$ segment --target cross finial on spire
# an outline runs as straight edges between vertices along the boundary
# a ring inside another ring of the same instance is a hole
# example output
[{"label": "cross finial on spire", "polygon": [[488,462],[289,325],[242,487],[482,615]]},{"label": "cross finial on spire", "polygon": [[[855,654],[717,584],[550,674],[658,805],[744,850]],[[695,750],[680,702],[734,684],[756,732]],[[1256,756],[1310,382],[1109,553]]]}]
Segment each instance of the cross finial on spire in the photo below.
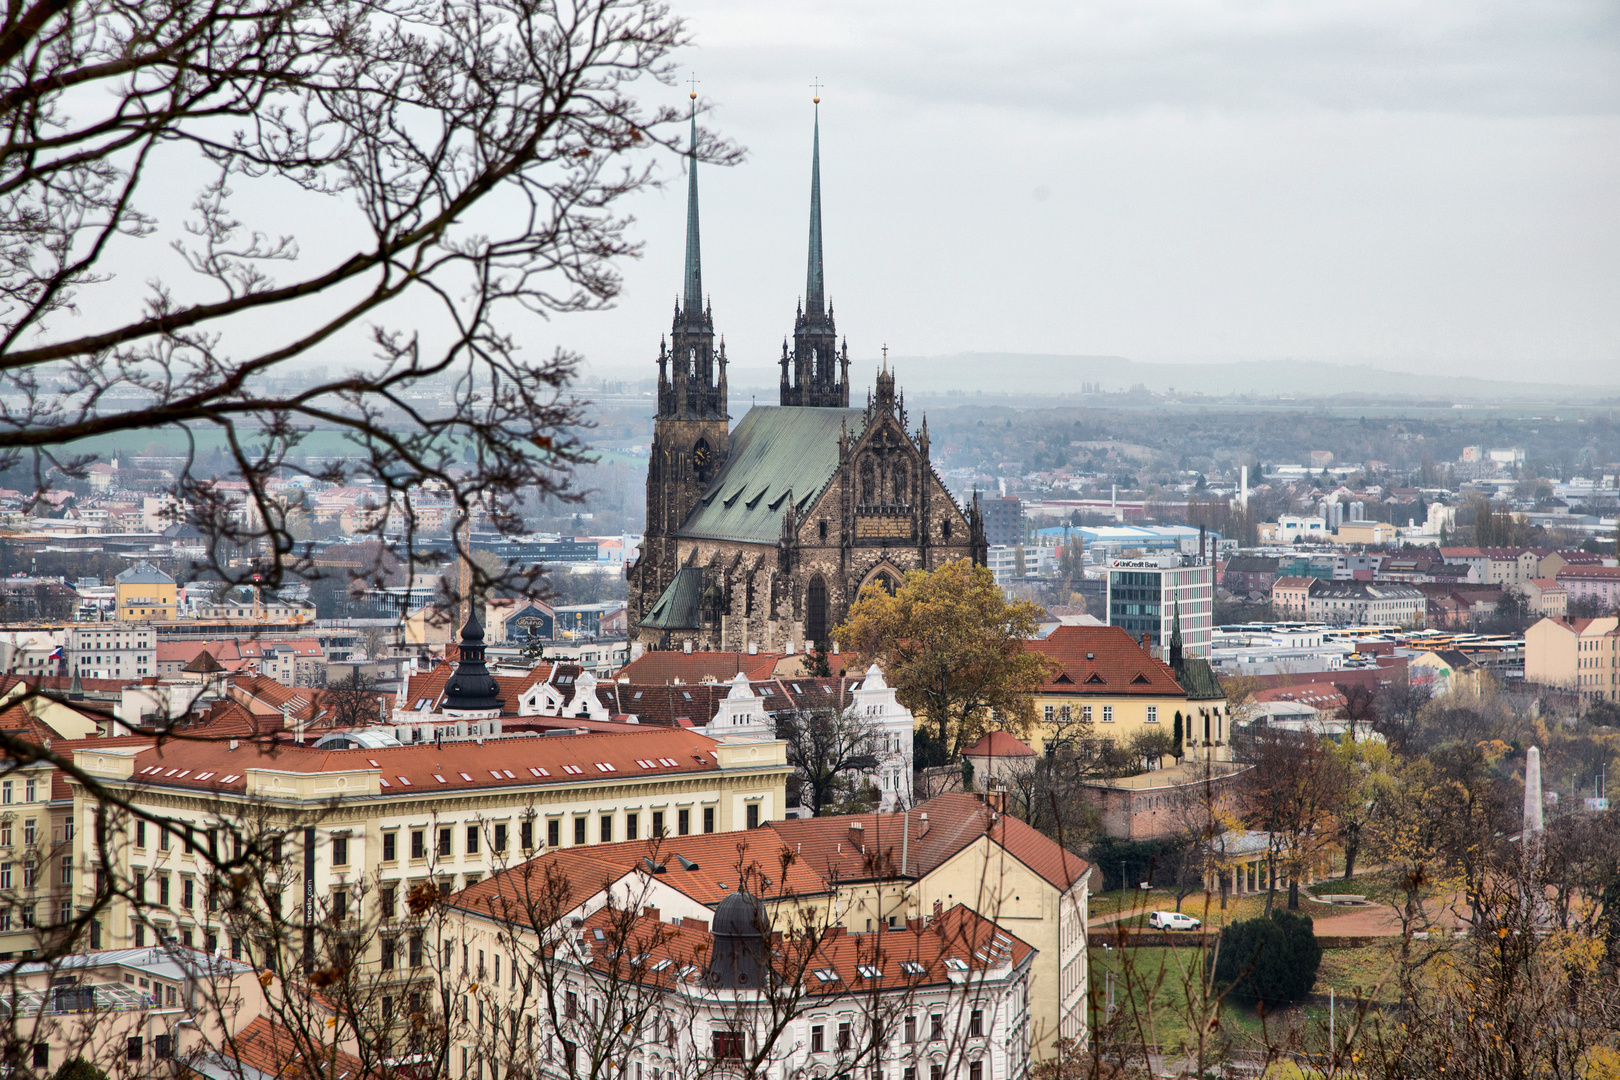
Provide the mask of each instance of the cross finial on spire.
[{"label": "cross finial on spire", "polygon": [[819,104],[819,92],[823,84],[819,83],[819,76],[815,76],[811,87],[815,96],[813,98],[813,103]]},{"label": "cross finial on spire", "polygon": [[887,371],[887,356],[888,348],[885,341],[882,347],[883,365],[883,369]]},{"label": "cross finial on spire", "polygon": [[689,183],[686,262],[685,260],[684,303],[687,319],[696,318],[701,309],[702,296],[697,177],[696,173],[698,136],[695,120],[697,80],[695,74],[690,77],[692,89],[690,93],[691,103],[691,130],[688,154]]},{"label": "cross finial on spire", "polygon": [[805,308],[808,313],[819,318],[825,310],[821,223],[819,165],[819,92],[816,97],[816,118],[814,124],[812,165],[812,179],[807,284]]},{"label": "cross finial on spire", "polygon": [[689,95],[691,99],[695,101],[697,94],[694,87],[701,81],[696,78],[695,74],[691,74],[689,77],[689,84],[691,88]]}]

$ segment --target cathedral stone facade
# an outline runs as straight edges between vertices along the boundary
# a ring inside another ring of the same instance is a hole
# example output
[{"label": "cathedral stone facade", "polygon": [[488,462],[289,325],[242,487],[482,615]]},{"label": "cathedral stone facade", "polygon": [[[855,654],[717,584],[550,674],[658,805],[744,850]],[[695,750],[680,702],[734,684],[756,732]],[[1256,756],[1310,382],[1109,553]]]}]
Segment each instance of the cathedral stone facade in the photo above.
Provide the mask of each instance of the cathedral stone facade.
[{"label": "cathedral stone facade", "polygon": [[647,519],[641,554],[628,571],[632,643],[650,649],[798,651],[826,640],[863,588],[875,585],[893,590],[908,569],[931,569],[961,557],[984,563],[986,543],[977,501],[964,512],[932,469],[926,417],[915,431],[886,362],[863,408],[849,408],[848,345],[839,341],[823,282],[818,121],[813,146],[809,260],[806,296],[781,357],[780,405],[752,407],[732,431],[728,414],[724,339],[716,346],[712,312],[702,298],[696,162],[690,163],[685,292],[675,311],[671,336],[660,349],[658,406],[647,486]]}]

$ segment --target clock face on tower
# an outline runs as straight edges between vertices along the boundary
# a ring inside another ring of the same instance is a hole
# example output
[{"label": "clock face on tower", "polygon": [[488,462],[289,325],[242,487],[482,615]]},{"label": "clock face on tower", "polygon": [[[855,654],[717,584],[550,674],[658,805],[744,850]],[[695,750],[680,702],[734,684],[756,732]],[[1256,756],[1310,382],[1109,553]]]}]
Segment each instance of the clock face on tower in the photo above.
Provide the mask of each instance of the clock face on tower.
[{"label": "clock face on tower", "polygon": [[692,459],[695,467],[699,474],[706,477],[713,462],[713,454],[706,440],[700,439],[695,445],[692,452]]}]

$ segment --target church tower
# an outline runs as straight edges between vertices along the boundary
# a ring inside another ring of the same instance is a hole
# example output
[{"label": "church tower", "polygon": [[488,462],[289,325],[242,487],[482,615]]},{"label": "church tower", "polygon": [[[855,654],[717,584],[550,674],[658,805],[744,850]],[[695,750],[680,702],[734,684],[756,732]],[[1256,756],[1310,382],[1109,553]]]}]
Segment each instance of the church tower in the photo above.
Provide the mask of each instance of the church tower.
[{"label": "church tower", "polygon": [[785,339],[781,358],[780,405],[847,408],[849,403],[847,342],[840,350],[831,306],[826,303],[823,270],[819,162],[819,96],[816,96],[813,147],[807,285],[804,302],[796,316],[791,353]]},{"label": "church tower", "polygon": [[[660,344],[657,411],[648,472],[646,525],[641,564],[651,567],[672,565],[672,560],[661,558],[663,547],[674,544],[673,536],[727,458],[729,447],[726,359],[723,338],[716,349],[712,313],[702,293],[694,90],[692,110],[686,254],[683,295],[676,305],[670,339]],[[640,583],[655,598],[668,582],[647,580]]]}]

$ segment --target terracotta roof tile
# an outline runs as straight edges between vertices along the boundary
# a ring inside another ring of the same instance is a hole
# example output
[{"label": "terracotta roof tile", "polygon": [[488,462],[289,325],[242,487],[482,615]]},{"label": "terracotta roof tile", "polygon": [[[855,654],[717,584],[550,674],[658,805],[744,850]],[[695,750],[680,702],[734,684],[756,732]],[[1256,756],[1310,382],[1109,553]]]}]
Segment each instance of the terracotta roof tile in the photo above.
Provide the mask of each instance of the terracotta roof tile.
[{"label": "terracotta roof tile", "polygon": [[220,1052],[269,1077],[297,1077],[301,1080],[357,1080],[367,1071],[361,1061],[353,1055],[329,1046],[324,1048],[319,1057],[304,1052],[313,1048],[307,1040],[261,1016],[256,1018],[234,1036],[224,1040]]},{"label": "terracotta roof tile", "polygon": [[963,756],[986,757],[1035,757],[1035,751],[1028,745],[1007,732],[999,731],[992,731],[983,736],[972,746],[962,751]]},{"label": "terracotta roof tile", "polygon": [[[1027,867],[1060,890],[1067,890],[1089,870],[1089,864],[1028,825],[1008,815],[999,815],[974,796],[950,792],[917,806],[907,814],[869,814],[834,816],[769,823],[771,829],[827,881],[861,880],[901,873],[909,878],[925,875],[987,833]],[[906,842],[905,829],[909,821],[910,840]]]},{"label": "terracotta roof tile", "polygon": [[[1032,946],[966,907],[958,904],[934,917],[929,924],[871,933],[848,933],[831,928],[807,957],[787,952],[776,970],[779,977],[796,979],[805,997],[846,997],[852,992],[911,989],[960,981],[962,970],[982,971],[1002,964],[1021,965],[1035,952]],[[578,930],[584,945],[599,940],[604,946],[593,950],[592,964],[603,968],[632,956],[630,970],[620,967],[621,976],[668,989],[680,981],[699,986],[714,950],[714,936],[707,926],[661,922],[655,914],[645,913],[625,925],[622,912],[604,909],[584,920]]]},{"label": "terracotta roof tile", "polygon": [[[582,669],[572,665],[541,663],[519,676],[497,671],[491,672],[500,688],[503,715],[517,715],[523,695],[538,683],[553,681],[567,696],[572,697],[572,683]],[[446,687],[457,666],[452,663],[441,663],[431,670],[410,675],[399,696],[400,708],[415,711],[419,702],[425,711],[437,712]]]},{"label": "terracotta roof tile", "polygon": [[145,786],[244,791],[247,769],[262,768],[305,774],[354,770],[379,772],[385,794],[397,794],[409,789],[433,791],[564,784],[614,778],[685,775],[716,771],[715,741],[691,731],[651,728],[620,733],[500,739],[480,745],[474,741],[396,747],[326,750],[279,739],[249,739],[231,751],[224,735],[208,729],[201,738],[173,738],[136,757],[135,780]]},{"label": "terracotta roof tile", "polygon": [[1047,693],[1095,693],[1113,695],[1153,696],[1184,696],[1169,666],[1149,654],[1122,627],[1062,625],[1046,638],[1025,642],[1025,648],[1046,656],[1060,664],[1061,671],[1040,688]]},{"label": "terracotta roof tile", "polygon": [[680,682],[688,684],[702,683],[706,679],[717,681],[729,681],[741,670],[751,680],[770,678],[784,654],[774,653],[710,652],[686,652],[654,649],[627,664],[616,673],[615,678],[629,678],[632,683],[657,684]]}]

